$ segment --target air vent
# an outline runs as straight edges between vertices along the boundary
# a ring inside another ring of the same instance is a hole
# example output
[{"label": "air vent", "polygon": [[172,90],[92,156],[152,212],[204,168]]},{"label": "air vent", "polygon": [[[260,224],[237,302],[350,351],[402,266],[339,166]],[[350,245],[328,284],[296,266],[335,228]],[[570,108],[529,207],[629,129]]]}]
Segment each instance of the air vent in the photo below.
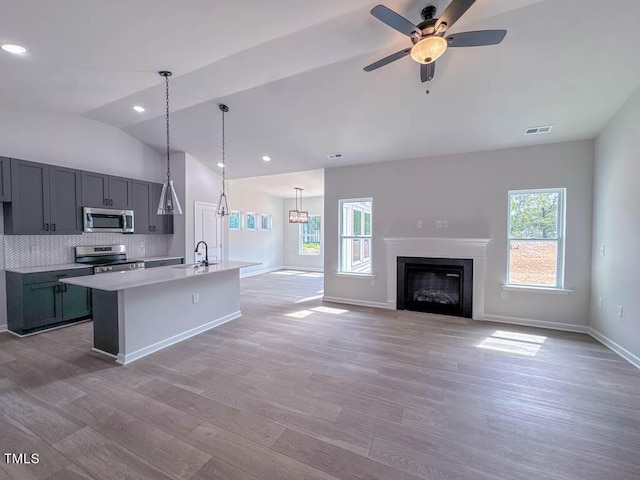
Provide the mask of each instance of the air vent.
[{"label": "air vent", "polygon": [[553,127],[553,125],[548,125],[546,126],[530,127],[525,130],[525,135],[549,134]]},{"label": "air vent", "polygon": [[344,158],[344,155],[341,153],[332,153],[326,155],[328,159],[333,160],[340,159]]}]

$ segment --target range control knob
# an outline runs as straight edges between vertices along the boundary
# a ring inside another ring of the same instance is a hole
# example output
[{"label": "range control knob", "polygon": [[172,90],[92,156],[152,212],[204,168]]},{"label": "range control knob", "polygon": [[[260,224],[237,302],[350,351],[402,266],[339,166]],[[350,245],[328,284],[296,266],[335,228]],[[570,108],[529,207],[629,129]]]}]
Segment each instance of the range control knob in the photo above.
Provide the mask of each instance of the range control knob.
[{"label": "range control knob", "polygon": [[107,266],[109,267],[106,267],[108,271],[112,271],[113,269],[113,267],[111,266]]}]

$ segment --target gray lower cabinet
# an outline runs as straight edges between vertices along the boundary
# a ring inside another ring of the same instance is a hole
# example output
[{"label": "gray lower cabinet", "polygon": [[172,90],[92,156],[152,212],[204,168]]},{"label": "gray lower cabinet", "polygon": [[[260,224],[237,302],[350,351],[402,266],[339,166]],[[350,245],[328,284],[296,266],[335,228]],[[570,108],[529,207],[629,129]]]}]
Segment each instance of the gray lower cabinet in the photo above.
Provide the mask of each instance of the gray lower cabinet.
[{"label": "gray lower cabinet", "polygon": [[90,317],[92,312],[91,306],[91,290],[87,288],[63,284],[58,281],[62,278],[93,275],[92,268],[26,274],[21,274],[13,272],[6,272],[8,323],[8,330],[20,334],[26,334],[62,325]]},{"label": "gray lower cabinet", "polygon": [[7,202],[11,201],[11,189],[10,166],[10,158],[4,157],[0,157],[0,202]]},{"label": "gray lower cabinet", "polygon": [[152,268],[168,266],[175,265],[179,265],[183,263],[183,258],[174,258],[172,259],[168,259],[149,261],[145,261],[145,268]]},{"label": "gray lower cabinet", "polygon": [[157,215],[157,208],[161,194],[163,185],[149,182],[134,180],[133,185],[134,232],[142,234],[146,233],[169,234],[173,233],[173,216],[169,215]]},{"label": "gray lower cabinet", "polygon": [[11,158],[11,203],[3,203],[5,234],[39,235],[58,234],[82,234],[80,206],[81,196],[81,171],[73,169],[36,163]]}]

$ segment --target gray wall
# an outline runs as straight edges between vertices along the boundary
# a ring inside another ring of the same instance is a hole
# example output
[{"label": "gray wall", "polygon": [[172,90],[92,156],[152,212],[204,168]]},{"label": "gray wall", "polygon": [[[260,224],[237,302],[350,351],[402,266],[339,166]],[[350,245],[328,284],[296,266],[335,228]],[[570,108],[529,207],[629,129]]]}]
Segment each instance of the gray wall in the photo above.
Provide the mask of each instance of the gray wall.
[{"label": "gray wall", "polygon": [[[248,232],[245,228],[239,231],[229,231],[229,256],[230,260],[253,262],[260,262],[258,266],[245,268],[240,271],[242,275],[277,269],[283,267],[283,200],[265,193],[239,186],[232,181],[229,196],[229,205],[231,210],[242,211],[244,215],[248,212],[272,214],[272,229],[268,231],[257,230]],[[243,220],[246,226],[246,215]]]},{"label": "gray wall", "polygon": [[[322,245],[322,251],[320,255],[301,255],[299,252],[299,238],[300,226],[296,224],[288,224],[288,211],[296,208],[295,203],[295,199],[285,199],[283,214],[284,219],[283,232],[284,239],[283,252],[284,263],[287,268],[321,270],[324,268],[324,237],[321,243]],[[312,214],[321,216],[321,227],[324,232],[324,197],[303,198],[303,209]]]},{"label": "gray wall", "polygon": [[[382,239],[386,237],[439,237],[488,238],[485,307],[486,314],[508,320],[528,320],[587,326],[589,314],[593,161],[593,140],[408,160],[349,167],[326,169],[325,177],[325,295],[384,304],[387,298],[385,245]],[[501,299],[501,284],[505,281],[507,250],[506,232],[507,216],[507,191],[513,189],[531,189],[549,187],[567,187],[565,288],[575,290],[567,296],[525,292],[508,292],[508,299]],[[338,201],[343,198],[373,197],[373,271],[376,280],[336,276],[338,261]],[[448,220],[448,229],[436,229],[436,220]],[[417,229],[417,220],[423,221],[423,229]]]},{"label": "gray wall", "polygon": [[[640,365],[640,259],[638,238],[640,234],[640,190],[637,183],[640,177],[640,90],[638,88],[596,140],[593,224],[593,259],[592,278],[591,327],[635,356],[636,364]],[[617,316],[617,306],[623,306],[623,318]],[[605,246],[605,256],[600,255],[601,246]],[[602,309],[598,304],[598,298],[604,299]]]}]

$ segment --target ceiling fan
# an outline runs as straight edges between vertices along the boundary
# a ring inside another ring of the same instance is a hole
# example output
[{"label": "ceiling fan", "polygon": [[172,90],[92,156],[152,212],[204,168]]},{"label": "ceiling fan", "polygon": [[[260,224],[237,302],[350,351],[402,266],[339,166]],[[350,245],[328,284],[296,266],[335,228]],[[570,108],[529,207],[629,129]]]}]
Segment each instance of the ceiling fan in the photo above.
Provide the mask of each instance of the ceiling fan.
[{"label": "ceiling fan", "polygon": [[413,47],[404,49],[364,67],[364,71],[369,72],[409,55],[420,64],[420,74],[422,82],[430,82],[435,76],[435,61],[445,52],[448,47],[468,47],[494,45],[499,44],[506,37],[507,30],[487,30],[466,32],[445,36],[448,29],[474,4],[476,0],[453,0],[439,18],[435,18],[436,6],[427,6],[421,11],[422,22],[415,25],[402,16],[383,5],[378,5],[371,10],[372,15],[390,27],[408,36],[413,43]]}]

